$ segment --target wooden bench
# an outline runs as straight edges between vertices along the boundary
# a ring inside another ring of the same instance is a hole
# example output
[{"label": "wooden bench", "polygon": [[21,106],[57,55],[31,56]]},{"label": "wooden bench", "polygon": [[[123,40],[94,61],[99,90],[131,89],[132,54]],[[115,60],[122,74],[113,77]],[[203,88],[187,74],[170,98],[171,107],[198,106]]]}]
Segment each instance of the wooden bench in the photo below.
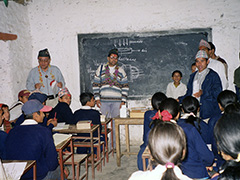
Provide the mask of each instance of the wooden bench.
[{"label": "wooden bench", "polygon": [[[76,171],[77,169],[76,175],[76,179],[78,180],[82,180],[85,176],[86,178],[86,180],[88,179],[88,156],[89,158],[90,154],[74,154],[74,165],[76,165]],[[85,161],[85,171],[81,176],[80,178],[80,168],[81,164]],[[63,164],[69,165],[73,164],[72,163],[71,159],[69,159]],[[73,177],[72,179],[74,179]]]}]

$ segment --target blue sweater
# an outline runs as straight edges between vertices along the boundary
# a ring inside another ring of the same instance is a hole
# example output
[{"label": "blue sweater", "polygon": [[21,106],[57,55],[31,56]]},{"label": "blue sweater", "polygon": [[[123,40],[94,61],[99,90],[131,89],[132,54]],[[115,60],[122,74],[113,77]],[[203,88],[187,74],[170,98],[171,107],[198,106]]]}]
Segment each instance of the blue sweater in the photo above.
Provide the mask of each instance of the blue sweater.
[{"label": "blue sweater", "polygon": [[[57,154],[55,146],[53,140],[51,132],[46,128],[38,124],[34,125],[23,125],[17,126],[10,131],[7,137],[6,142],[6,160],[36,160],[37,164],[37,179],[42,179],[46,176],[49,171],[53,171],[57,168],[58,164]],[[33,179],[33,171],[31,170],[22,176],[22,179]]]},{"label": "blue sweater", "polygon": [[[54,126],[51,122],[48,127],[47,124],[48,118],[47,120],[46,115],[43,119],[43,122],[42,123],[38,123],[41,125],[48,128],[51,132]],[[16,123],[12,123],[12,125],[13,127],[21,125],[24,121],[25,119],[24,118],[24,114],[21,114],[17,120]]]},{"label": "blue sweater", "polygon": [[[74,119],[73,117],[75,124],[79,121],[90,120],[92,121],[92,124],[97,125],[101,126],[100,127],[100,132],[102,131],[102,127],[100,119],[100,115],[99,111],[92,109],[80,109],[74,112]],[[97,131],[92,134],[96,137],[98,136]],[[82,133],[81,135],[83,135]],[[89,134],[88,135],[89,137]]]},{"label": "blue sweater", "polygon": [[68,104],[64,102],[59,102],[52,110],[49,115],[48,118],[49,119],[54,118],[56,112],[57,123],[58,122],[65,122],[67,124],[74,124],[73,112],[72,111]]},{"label": "blue sweater", "polygon": [[[209,118],[215,113],[220,112],[217,101],[217,97],[222,90],[221,80],[220,79],[217,73],[211,69],[208,70],[210,70],[208,74],[206,76],[202,84],[201,88],[203,92],[203,93],[200,98],[200,105],[201,103],[200,110],[200,117],[204,119]],[[190,77],[187,87],[187,91],[185,95],[178,98],[180,103],[182,103],[182,100],[187,96],[192,96],[193,90],[193,84],[194,78],[197,72],[195,72],[191,74]]]},{"label": "blue sweater", "polygon": [[[152,121],[152,117],[156,114],[157,110],[149,110],[145,112],[144,117],[143,136],[143,142],[144,142],[140,147],[140,151],[139,149],[137,160],[138,168],[139,170],[143,170],[143,168],[142,155],[145,149],[148,144],[148,136],[151,129],[149,126]],[[147,160],[146,163],[148,164]]]},{"label": "blue sweater", "polygon": [[5,141],[7,137],[7,133],[1,130],[0,131],[0,159],[3,159],[4,157],[5,142]]},{"label": "blue sweater", "polygon": [[217,113],[219,114],[215,114],[212,118],[210,118],[208,122],[209,130],[209,135],[212,147],[212,151],[214,154],[214,155],[216,162],[216,167],[213,168],[215,169],[213,170],[218,171],[219,167],[221,167],[225,162],[225,161],[218,152],[217,146],[214,135],[214,128],[217,122],[222,116],[222,114],[221,113]]},{"label": "blue sweater", "polygon": [[176,122],[182,127],[186,135],[187,143],[187,153],[185,158],[181,165],[182,172],[186,175],[191,178],[201,178],[208,177],[208,174],[206,168],[207,166],[211,166],[213,162],[214,158],[213,153],[210,151],[200,135],[196,128],[192,125],[188,123],[186,123],[184,119],[180,119]]}]

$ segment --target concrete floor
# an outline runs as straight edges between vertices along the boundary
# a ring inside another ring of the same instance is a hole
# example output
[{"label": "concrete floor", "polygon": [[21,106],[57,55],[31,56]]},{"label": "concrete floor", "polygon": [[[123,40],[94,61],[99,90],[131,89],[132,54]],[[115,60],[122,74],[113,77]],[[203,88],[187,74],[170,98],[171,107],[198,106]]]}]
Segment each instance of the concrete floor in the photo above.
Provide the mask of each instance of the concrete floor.
[{"label": "concrete floor", "polygon": [[[107,164],[105,160],[105,166],[102,167],[102,172],[95,170],[95,180],[126,180],[130,177],[132,173],[138,170],[137,165],[137,155],[125,156],[127,155],[122,156],[121,161],[121,167],[117,167],[116,160],[116,153],[114,153],[114,158],[111,153],[110,156],[109,161]],[[140,146],[131,146],[131,152],[138,152],[140,148],[138,147]],[[88,173],[88,179],[91,180],[92,180],[91,167],[92,166],[89,166]],[[81,172],[84,171],[84,167],[82,165],[80,174],[81,176]],[[70,172],[71,171],[71,167],[69,167]],[[71,178],[71,174],[70,173],[69,178]]]}]

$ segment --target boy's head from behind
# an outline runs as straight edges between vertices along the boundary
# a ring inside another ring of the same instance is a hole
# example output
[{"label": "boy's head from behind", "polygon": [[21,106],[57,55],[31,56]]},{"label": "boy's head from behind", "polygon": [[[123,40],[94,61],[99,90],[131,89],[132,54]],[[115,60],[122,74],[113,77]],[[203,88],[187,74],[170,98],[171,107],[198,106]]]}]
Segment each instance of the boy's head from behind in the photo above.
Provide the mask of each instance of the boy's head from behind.
[{"label": "boy's head from behind", "polygon": [[80,101],[82,105],[83,106],[88,105],[86,106],[94,107],[95,105],[95,99],[93,94],[89,92],[84,92],[86,93],[81,93],[80,97]]}]

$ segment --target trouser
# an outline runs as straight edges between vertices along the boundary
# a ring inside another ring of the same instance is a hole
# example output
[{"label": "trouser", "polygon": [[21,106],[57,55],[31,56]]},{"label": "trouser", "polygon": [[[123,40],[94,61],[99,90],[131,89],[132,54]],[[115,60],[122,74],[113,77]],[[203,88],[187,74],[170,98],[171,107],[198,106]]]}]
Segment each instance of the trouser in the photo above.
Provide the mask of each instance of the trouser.
[{"label": "trouser", "polygon": [[[100,107],[101,112],[103,115],[107,115],[107,118],[114,118],[119,116],[120,114],[120,106],[121,102],[105,102],[101,101],[101,109]],[[114,149],[116,148],[115,133],[115,122],[114,120],[112,121],[113,125],[113,145]],[[111,145],[110,146],[111,148]]]}]

